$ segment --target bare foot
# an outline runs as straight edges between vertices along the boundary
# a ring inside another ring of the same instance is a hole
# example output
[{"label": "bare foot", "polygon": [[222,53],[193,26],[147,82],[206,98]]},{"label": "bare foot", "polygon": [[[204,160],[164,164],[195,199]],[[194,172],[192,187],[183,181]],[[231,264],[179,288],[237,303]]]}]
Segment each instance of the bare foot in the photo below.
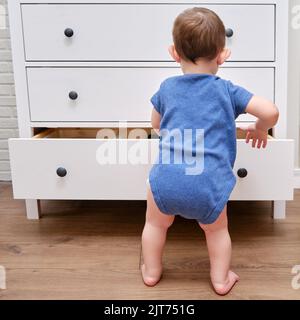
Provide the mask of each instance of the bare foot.
[{"label": "bare foot", "polygon": [[227,282],[223,284],[217,283],[212,283],[215,291],[218,294],[223,296],[224,295],[228,294],[239,279],[239,277],[238,275],[231,271],[229,271],[228,276]]},{"label": "bare foot", "polygon": [[151,287],[156,285],[160,280],[162,275],[162,270],[156,271],[157,272],[152,272],[152,274],[147,274],[146,268],[144,263],[143,265],[142,263],[141,269],[142,277],[145,284],[146,285]]}]

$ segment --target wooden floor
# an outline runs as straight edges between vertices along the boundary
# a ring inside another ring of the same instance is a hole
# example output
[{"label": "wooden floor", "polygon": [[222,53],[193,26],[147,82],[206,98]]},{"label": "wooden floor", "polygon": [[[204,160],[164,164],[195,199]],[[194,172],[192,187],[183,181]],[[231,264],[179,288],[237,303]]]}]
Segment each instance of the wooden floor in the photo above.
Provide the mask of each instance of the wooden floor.
[{"label": "wooden floor", "polygon": [[164,257],[165,269],[163,279],[155,288],[145,287],[141,280],[139,268],[140,256],[140,238],[144,220],[145,202],[79,201],[41,201],[43,216],[40,221],[28,221],[25,216],[24,202],[20,200],[12,200],[11,184],[7,183],[0,183],[0,264],[6,268],[7,276],[7,290],[0,290],[0,299],[230,299],[300,299],[300,290],[294,290],[291,285],[292,275],[291,270],[293,266],[300,263],[300,191],[295,192],[295,201],[288,203],[288,218],[284,221],[273,221],[271,217],[271,202],[234,202],[229,204],[229,213],[230,229],[233,242],[233,268],[242,279],[226,298],[220,298],[213,293],[209,281],[209,263],[203,235],[195,222],[177,218],[169,233]]}]

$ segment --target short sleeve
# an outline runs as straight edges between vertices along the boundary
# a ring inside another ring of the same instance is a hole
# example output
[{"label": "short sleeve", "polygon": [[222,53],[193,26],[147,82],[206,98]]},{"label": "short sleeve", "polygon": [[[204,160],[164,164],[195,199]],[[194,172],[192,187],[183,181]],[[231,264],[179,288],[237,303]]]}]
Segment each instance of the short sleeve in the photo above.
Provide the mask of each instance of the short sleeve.
[{"label": "short sleeve", "polygon": [[235,117],[236,118],[241,114],[247,113],[245,111],[245,110],[249,102],[253,96],[253,93],[250,92],[241,86],[235,85],[229,81],[228,82],[228,88],[231,99],[233,106]]},{"label": "short sleeve", "polygon": [[159,89],[151,98],[151,102],[153,105],[155,109],[158,113],[161,113],[161,89]]}]

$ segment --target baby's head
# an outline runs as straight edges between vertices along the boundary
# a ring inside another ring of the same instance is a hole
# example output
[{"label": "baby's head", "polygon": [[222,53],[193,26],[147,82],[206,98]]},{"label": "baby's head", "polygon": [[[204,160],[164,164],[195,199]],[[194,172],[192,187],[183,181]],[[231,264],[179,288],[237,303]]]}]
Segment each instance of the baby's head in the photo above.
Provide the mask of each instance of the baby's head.
[{"label": "baby's head", "polygon": [[173,37],[174,45],[170,46],[169,51],[174,60],[182,65],[187,64],[197,65],[200,62],[215,65],[215,73],[219,67],[230,55],[230,51],[225,49],[225,28],[223,23],[216,13],[206,8],[194,7],[196,8],[187,9],[177,16],[173,28]]}]

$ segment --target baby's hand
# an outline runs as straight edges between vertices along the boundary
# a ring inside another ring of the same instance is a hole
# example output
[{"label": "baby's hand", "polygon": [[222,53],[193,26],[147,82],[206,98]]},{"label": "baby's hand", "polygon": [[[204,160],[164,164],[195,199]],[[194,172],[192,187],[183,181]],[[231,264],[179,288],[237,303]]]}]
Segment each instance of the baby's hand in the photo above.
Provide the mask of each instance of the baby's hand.
[{"label": "baby's hand", "polygon": [[247,127],[248,128],[242,129],[245,130],[247,132],[246,137],[246,143],[249,143],[252,139],[252,146],[253,148],[257,147],[259,150],[261,147],[266,148],[267,144],[268,131],[257,127],[257,124],[252,124]]}]

